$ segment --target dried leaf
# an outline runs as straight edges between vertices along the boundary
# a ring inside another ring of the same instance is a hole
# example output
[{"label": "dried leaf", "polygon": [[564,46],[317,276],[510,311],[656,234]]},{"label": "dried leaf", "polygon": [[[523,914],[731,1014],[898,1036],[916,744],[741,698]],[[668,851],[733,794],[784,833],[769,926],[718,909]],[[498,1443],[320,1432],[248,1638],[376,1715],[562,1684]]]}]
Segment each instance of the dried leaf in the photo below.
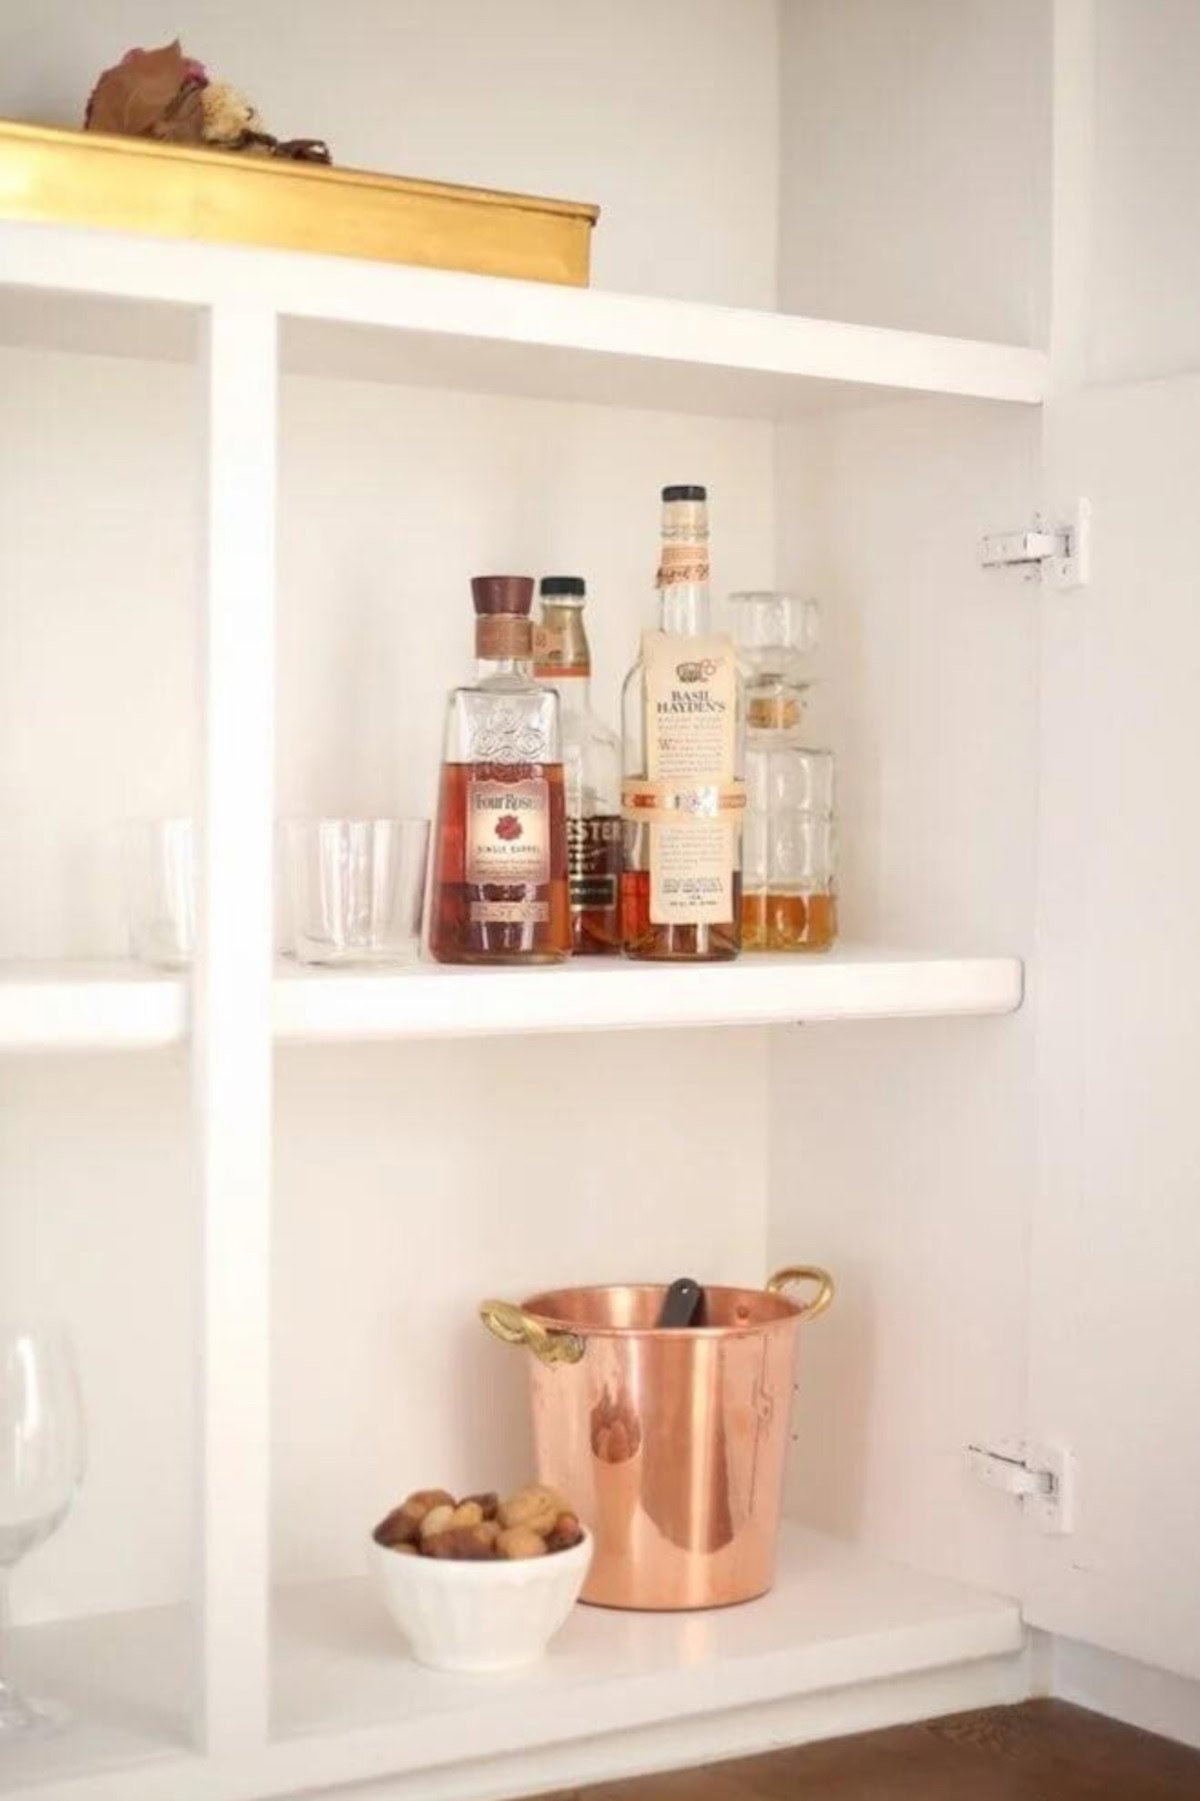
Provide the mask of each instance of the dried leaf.
[{"label": "dried leaf", "polygon": [[165,116],[151,128],[150,135],[160,141],[189,144],[204,143],[204,116],[201,88],[190,85],[182,91],[171,104]]},{"label": "dried leaf", "polygon": [[[182,54],[179,40],[155,50],[134,49],[128,52],[119,64],[101,74],[88,104],[85,125],[90,130],[133,136],[162,135],[156,128],[163,125],[184,88],[191,86],[199,110],[196,64]],[[190,107],[181,108],[190,122]],[[192,141],[199,141],[199,130]]]}]

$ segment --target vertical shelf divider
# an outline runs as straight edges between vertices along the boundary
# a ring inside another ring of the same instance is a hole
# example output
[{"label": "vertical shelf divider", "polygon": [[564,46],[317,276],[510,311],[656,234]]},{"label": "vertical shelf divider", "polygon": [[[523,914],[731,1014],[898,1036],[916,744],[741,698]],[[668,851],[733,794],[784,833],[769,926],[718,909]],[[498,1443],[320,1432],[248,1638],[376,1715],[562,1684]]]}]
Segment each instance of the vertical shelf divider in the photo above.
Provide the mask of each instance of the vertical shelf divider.
[{"label": "vertical shelf divider", "polygon": [[212,307],[200,351],[204,387],[201,515],[203,568],[200,668],[201,783],[197,822],[197,944],[193,981],[193,1097],[201,1260],[197,1585],[199,1639],[196,1734],[200,1747],[217,1756],[259,1749],[268,1736],[270,1210],[272,1063],[271,1023],[277,386],[277,318],[268,306],[233,301]]}]

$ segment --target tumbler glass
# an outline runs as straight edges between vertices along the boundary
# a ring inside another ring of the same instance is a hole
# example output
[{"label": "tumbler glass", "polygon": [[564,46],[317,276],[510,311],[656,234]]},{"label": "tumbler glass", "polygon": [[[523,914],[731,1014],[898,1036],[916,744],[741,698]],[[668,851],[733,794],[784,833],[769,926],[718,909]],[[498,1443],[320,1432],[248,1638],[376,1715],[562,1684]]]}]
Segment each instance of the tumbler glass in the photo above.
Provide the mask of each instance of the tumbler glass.
[{"label": "tumbler glass", "polygon": [[131,953],[136,960],[158,967],[180,969],[191,963],[194,946],[194,862],[192,822],[187,817],[133,822],[125,829],[124,858],[126,910]]},{"label": "tumbler glass", "polygon": [[430,822],[423,819],[325,819],[287,822],[284,833],[293,930],[293,953],[300,962],[322,964],[373,964],[412,961],[418,956]]}]

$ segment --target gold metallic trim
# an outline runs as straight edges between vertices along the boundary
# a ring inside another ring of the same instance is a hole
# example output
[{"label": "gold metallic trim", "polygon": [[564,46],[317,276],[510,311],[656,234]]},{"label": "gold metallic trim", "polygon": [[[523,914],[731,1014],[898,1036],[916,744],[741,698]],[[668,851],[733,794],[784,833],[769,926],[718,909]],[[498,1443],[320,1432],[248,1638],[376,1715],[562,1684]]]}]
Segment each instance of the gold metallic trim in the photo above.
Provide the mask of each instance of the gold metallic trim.
[{"label": "gold metallic trim", "polygon": [[573,1364],[581,1361],[585,1352],[585,1340],[574,1333],[549,1330],[534,1318],[515,1305],[497,1300],[487,1300],[479,1305],[480,1318],[487,1329],[507,1345],[526,1345],[542,1364],[564,1363]]},{"label": "gold metallic trim", "polygon": [[587,204],[208,149],[161,144],[149,140],[32,126],[0,119],[0,218],[141,232],[159,236],[272,247],[579,285],[588,282],[591,231],[600,209]]},{"label": "gold metallic trim", "polygon": [[769,1278],[766,1284],[767,1291],[773,1294],[780,1294],[787,1288],[801,1281],[817,1282],[817,1292],[812,1301],[802,1306],[802,1319],[809,1320],[817,1318],[830,1307],[835,1295],[835,1283],[831,1273],[818,1266],[790,1266],[779,1270]]}]

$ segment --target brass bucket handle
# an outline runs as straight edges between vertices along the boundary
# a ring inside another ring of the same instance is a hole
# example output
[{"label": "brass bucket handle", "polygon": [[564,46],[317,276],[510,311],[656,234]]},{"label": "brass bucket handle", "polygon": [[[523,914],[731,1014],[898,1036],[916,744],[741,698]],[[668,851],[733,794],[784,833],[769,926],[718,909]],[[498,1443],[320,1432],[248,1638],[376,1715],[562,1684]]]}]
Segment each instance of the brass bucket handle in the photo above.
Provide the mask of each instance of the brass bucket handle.
[{"label": "brass bucket handle", "polygon": [[790,1266],[779,1270],[769,1278],[766,1285],[767,1291],[776,1295],[799,1281],[814,1281],[817,1285],[817,1291],[812,1300],[802,1306],[801,1318],[811,1321],[826,1311],[832,1303],[835,1293],[834,1279],[828,1271],[818,1266]]},{"label": "brass bucket handle", "polygon": [[574,1364],[581,1361],[585,1352],[585,1340],[577,1334],[550,1330],[514,1304],[496,1300],[486,1300],[480,1304],[479,1312],[482,1322],[491,1333],[507,1345],[526,1345],[539,1361],[547,1365],[558,1363]]}]

